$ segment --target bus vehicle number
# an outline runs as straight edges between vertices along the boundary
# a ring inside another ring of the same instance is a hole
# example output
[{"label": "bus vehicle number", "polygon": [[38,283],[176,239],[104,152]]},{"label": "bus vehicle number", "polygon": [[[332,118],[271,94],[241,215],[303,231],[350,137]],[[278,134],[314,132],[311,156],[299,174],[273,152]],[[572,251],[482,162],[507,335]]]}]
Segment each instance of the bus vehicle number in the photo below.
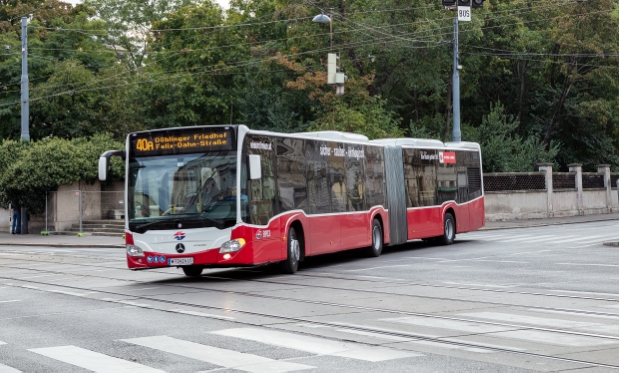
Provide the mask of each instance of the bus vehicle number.
[{"label": "bus vehicle number", "polygon": [[154,150],[154,147],[153,142],[146,139],[138,139],[136,145],[136,149],[140,151],[150,151]]}]

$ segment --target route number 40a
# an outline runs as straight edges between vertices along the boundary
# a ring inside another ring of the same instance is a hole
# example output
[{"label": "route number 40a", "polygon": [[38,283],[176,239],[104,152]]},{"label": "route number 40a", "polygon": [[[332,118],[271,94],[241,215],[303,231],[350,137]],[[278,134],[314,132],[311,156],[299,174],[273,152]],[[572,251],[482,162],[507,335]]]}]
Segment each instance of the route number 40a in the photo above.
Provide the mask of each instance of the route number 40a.
[{"label": "route number 40a", "polygon": [[458,7],[458,20],[461,21],[471,21],[471,8],[469,7]]}]

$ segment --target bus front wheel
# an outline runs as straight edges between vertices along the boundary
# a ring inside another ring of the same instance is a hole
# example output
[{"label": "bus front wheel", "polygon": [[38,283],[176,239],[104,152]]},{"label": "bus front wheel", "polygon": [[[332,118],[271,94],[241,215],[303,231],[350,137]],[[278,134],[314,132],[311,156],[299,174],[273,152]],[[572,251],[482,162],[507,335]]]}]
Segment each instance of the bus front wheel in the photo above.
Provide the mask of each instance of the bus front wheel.
[{"label": "bus front wheel", "polygon": [[455,219],[451,213],[446,213],[444,219],[443,231],[443,235],[439,237],[439,242],[443,245],[450,245],[454,242],[455,238],[456,228],[455,223]]},{"label": "bus front wheel", "polygon": [[372,245],[364,249],[364,254],[369,257],[377,257],[381,255],[383,247],[383,234],[382,227],[378,219],[374,219],[373,222],[371,231]]},{"label": "bus front wheel", "polygon": [[289,228],[287,243],[287,258],[281,262],[281,268],[283,273],[290,274],[294,274],[298,270],[298,266],[301,255],[301,242],[299,237],[294,227]]},{"label": "bus front wheel", "polygon": [[201,276],[203,269],[202,267],[198,266],[183,266],[182,269],[185,275],[191,277],[196,277]]}]

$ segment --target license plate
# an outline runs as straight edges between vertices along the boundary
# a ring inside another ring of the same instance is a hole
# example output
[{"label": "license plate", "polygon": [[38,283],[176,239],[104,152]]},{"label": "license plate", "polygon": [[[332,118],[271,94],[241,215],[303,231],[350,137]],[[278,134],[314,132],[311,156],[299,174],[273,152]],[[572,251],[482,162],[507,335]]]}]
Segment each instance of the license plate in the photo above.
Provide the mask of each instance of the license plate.
[{"label": "license plate", "polygon": [[172,259],[173,258],[169,259],[168,264],[172,266],[177,265],[192,265],[194,262],[193,258],[176,258]]}]

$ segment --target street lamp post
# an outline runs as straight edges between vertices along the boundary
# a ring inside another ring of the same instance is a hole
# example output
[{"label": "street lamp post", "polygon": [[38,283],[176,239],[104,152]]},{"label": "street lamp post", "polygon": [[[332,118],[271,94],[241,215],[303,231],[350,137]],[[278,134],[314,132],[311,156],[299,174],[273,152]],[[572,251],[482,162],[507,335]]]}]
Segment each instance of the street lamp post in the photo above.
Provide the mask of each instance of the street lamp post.
[{"label": "street lamp post", "polygon": [[[22,65],[21,88],[21,140],[28,142],[30,141],[29,126],[29,89],[28,66],[28,36],[27,32],[28,18],[23,16],[22,21]],[[28,234],[28,224],[27,211],[25,207],[21,207],[20,216],[21,214],[20,230],[21,234]]]},{"label": "street lamp post", "polygon": [[315,16],[312,20],[313,22],[320,23],[329,23],[330,31],[330,50],[332,50],[332,44],[333,40],[332,35],[332,16],[330,17],[326,15],[322,14]]}]

